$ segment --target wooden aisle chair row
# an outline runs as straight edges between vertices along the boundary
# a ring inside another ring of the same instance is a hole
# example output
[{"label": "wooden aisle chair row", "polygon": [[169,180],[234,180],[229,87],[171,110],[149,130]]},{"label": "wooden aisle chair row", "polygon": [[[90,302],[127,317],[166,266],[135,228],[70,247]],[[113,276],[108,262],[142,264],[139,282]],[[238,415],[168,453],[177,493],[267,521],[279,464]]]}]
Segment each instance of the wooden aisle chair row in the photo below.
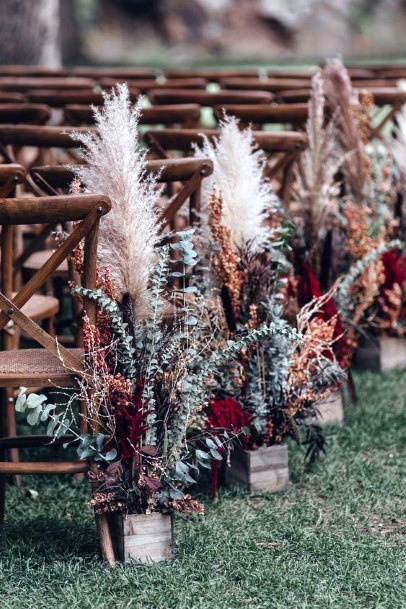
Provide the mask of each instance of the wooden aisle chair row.
[{"label": "wooden aisle chair row", "polygon": [[[287,209],[291,194],[291,186],[294,176],[294,168],[301,153],[307,147],[307,139],[305,134],[297,132],[276,132],[254,131],[253,136],[256,143],[265,153],[268,157],[267,177],[271,180],[277,180],[279,184],[278,193]],[[149,130],[144,135],[144,139],[151,153],[161,158],[170,158],[175,153],[192,154],[195,146],[202,146],[205,137],[212,141],[220,136],[220,131],[216,129],[167,129],[165,130]]]},{"label": "wooden aisle chair row", "polygon": [[[200,106],[196,104],[186,103],[143,108],[140,113],[139,122],[140,125],[161,125],[173,127],[177,125],[187,128],[192,128],[199,125],[200,119]],[[63,109],[64,124],[77,126],[80,125],[94,125],[94,114],[92,108],[87,105],[73,104],[67,104]]]},{"label": "wooden aisle chair row", "polygon": [[[110,210],[110,201],[102,195],[71,196],[57,197],[0,199],[1,255],[0,328],[3,340],[9,323],[19,328],[41,347],[36,349],[4,350],[0,351],[0,387],[13,389],[23,385],[37,387],[69,386],[75,382],[75,376],[83,374],[84,370],[82,352],[75,350],[67,350],[53,337],[25,314],[23,308],[44,284],[51,273],[73,250],[84,238],[84,270],[82,282],[85,287],[95,287],[97,238],[99,219]],[[13,232],[15,227],[27,223],[53,223],[68,220],[78,222],[73,231],[36,274],[13,295],[12,285],[13,263]],[[60,473],[73,473],[85,471],[88,467],[85,462],[54,463],[8,462],[4,460],[4,449],[26,446],[24,438],[13,438],[8,434],[0,443],[2,458],[0,465],[0,518],[4,517],[5,474]],[[2,422],[3,437],[8,413],[14,419],[14,405],[3,399],[7,393],[3,391]],[[94,304],[86,303],[86,311],[94,324],[95,318]],[[49,443],[49,438],[43,437],[43,444]],[[37,436],[35,446],[42,441]],[[27,445],[32,443],[28,438]]]},{"label": "wooden aisle chair row", "polygon": [[[378,123],[373,125],[373,119],[369,126],[371,137],[383,138],[383,130],[389,121],[395,119],[396,114],[406,102],[406,92],[396,87],[369,87],[359,86],[356,90],[360,93],[363,91],[370,93],[373,97],[374,103],[379,109],[387,107],[386,111],[378,117]],[[298,106],[308,102],[311,94],[311,89],[304,89],[302,90],[281,92],[278,96],[278,100],[280,103],[279,107],[285,106]]]}]

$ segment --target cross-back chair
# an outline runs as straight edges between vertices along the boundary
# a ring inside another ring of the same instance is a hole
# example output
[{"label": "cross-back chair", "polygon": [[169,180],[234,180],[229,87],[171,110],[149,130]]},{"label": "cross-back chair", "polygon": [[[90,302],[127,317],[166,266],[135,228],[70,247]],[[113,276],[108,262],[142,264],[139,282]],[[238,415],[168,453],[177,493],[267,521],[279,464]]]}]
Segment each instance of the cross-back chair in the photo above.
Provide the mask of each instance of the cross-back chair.
[{"label": "cross-back chair", "polygon": [[150,80],[155,79],[160,72],[154,69],[144,68],[112,67],[77,66],[71,69],[69,73],[73,76],[78,77],[90,78],[96,81],[99,81],[104,78],[136,80]]},{"label": "cross-back chair", "polygon": [[42,77],[14,77],[0,76],[0,90],[22,92],[34,89],[54,89],[59,90],[92,89],[95,84],[92,79],[78,78]]},{"label": "cross-back chair", "polygon": [[[177,125],[185,128],[197,126],[200,121],[200,106],[194,103],[183,103],[149,107],[142,109],[139,118],[139,125],[145,125],[156,126],[160,125],[174,127]],[[64,116],[64,124],[79,125],[90,125],[94,124],[94,116],[92,108],[86,105],[70,104],[65,106],[63,110]]]},{"label": "cross-back chair", "polygon": [[[12,449],[46,446],[50,444],[50,437],[41,435],[29,436],[18,436],[7,433],[7,421],[14,417],[14,406],[7,398],[7,390],[23,385],[49,387],[74,385],[77,377],[87,374],[83,360],[83,352],[79,350],[67,350],[33,321],[23,313],[22,308],[43,284],[48,274],[73,251],[77,244],[84,240],[84,265],[82,285],[91,288],[96,287],[96,258],[99,221],[110,209],[110,201],[103,195],[72,196],[14,199],[0,199],[0,224],[2,228],[1,248],[2,252],[1,265],[2,269],[0,299],[0,328],[3,334],[6,326],[11,323],[20,326],[41,348],[0,352],[0,385],[3,389],[2,415],[0,419],[2,430],[0,444],[0,523],[4,518],[6,485],[5,476],[12,474],[22,475],[37,474],[80,474],[88,471],[89,465],[87,461],[10,462],[6,460],[6,451]],[[40,223],[58,222],[67,219],[78,223],[72,232],[35,276],[12,298],[10,290],[10,275],[12,271],[12,232],[15,226],[25,222]],[[112,562],[114,555],[106,517],[95,514],[102,557]],[[96,324],[96,308],[93,302],[87,301],[84,308],[91,324]],[[51,444],[55,447],[74,438],[70,436],[63,436]],[[95,429],[90,431],[97,431],[97,420]]]},{"label": "cross-back chair", "polygon": [[[265,153],[268,157],[267,178],[278,182],[278,193],[286,206],[288,206],[291,194],[291,186],[294,175],[294,168],[301,153],[307,147],[307,139],[304,133],[296,132],[276,132],[254,131],[253,136],[256,143]],[[192,154],[195,145],[201,146],[206,136],[210,141],[220,136],[220,131],[216,129],[168,129],[164,130],[149,130],[144,135],[144,139],[151,152],[162,158],[170,159],[172,155],[177,153]]]},{"label": "cross-back chair", "polygon": [[[212,162],[206,159],[182,158],[176,159],[152,160],[147,162],[145,175],[156,174],[158,183],[168,186],[175,185],[175,188],[170,188],[163,206],[159,219],[163,232],[169,227],[173,227],[177,216],[181,209],[188,203],[188,220],[190,225],[198,224],[199,220],[201,187],[202,180],[213,172]],[[73,169],[60,166],[44,166],[31,168],[32,178],[43,192],[49,194],[56,194],[61,191],[67,191],[74,177]]]},{"label": "cross-back chair", "polygon": [[164,76],[168,79],[179,79],[202,78],[206,79],[209,83],[217,83],[224,78],[258,78],[258,70],[254,68],[255,69],[234,68],[236,69],[212,69],[190,68],[188,69],[168,69],[164,71]]},{"label": "cross-back chair", "polygon": [[220,85],[223,89],[246,90],[253,90],[267,91],[273,93],[277,93],[278,91],[305,88],[309,86],[309,79],[301,78],[303,79],[283,78],[252,79],[246,78],[225,78],[220,81]]},{"label": "cross-back chair", "polygon": [[272,102],[274,96],[270,92],[252,91],[218,91],[214,92],[208,91],[180,89],[181,90],[159,89],[152,89],[149,93],[149,98],[152,103],[157,104],[171,104],[194,103],[204,107],[211,107],[221,104],[268,104]]},{"label": "cross-back chair", "polygon": [[51,109],[47,106],[43,104],[17,103],[4,103],[0,101],[0,124],[5,124],[9,123],[16,124],[34,124],[38,125],[47,123],[51,116]]},{"label": "cross-back chair", "polygon": [[292,127],[299,128],[303,128],[308,116],[308,108],[307,104],[286,104],[256,105],[226,104],[214,107],[214,115],[217,120],[222,120],[224,112],[229,115],[239,118],[243,127],[251,123],[255,128],[266,125],[285,125],[288,129]]},{"label": "cross-back chair", "polygon": [[143,93],[147,93],[153,89],[205,89],[207,85],[207,81],[202,78],[180,79],[169,79],[164,82],[160,82],[154,79],[142,80],[134,80],[118,78],[102,78],[99,85],[103,88],[110,88],[119,83],[127,83],[129,89],[135,88],[140,90]]},{"label": "cross-back chair", "polygon": [[[67,105],[71,104],[88,105],[100,105],[104,103],[102,92],[96,92],[91,89],[65,90],[44,89],[34,90],[28,90],[26,94],[30,102],[34,103],[45,104],[53,108],[62,108]],[[130,92],[130,100],[134,103],[140,95],[140,90],[136,88],[131,88]]]},{"label": "cross-back chair", "polygon": [[40,66],[20,65],[2,65],[0,68],[0,76],[17,77],[50,77],[54,78],[59,77],[64,77],[68,76],[68,70],[65,68],[53,68]]}]

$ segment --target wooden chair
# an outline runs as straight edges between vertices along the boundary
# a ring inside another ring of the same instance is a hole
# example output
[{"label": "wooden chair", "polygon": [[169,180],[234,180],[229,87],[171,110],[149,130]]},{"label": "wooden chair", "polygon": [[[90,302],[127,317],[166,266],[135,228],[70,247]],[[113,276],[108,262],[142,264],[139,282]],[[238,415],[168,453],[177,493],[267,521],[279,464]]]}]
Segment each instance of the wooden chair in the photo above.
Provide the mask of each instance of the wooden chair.
[{"label": "wooden chair", "polygon": [[59,77],[65,78],[68,74],[67,68],[51,68],[39,66],[21,65],[2,65],[0,68],[0,76],[15,77],[50,77],[54,78]]},{"label": "wooden chair", "polygon": [[207,81],[203,78],[183,79],[176,79],[166,80],[165,82],[161,82],[152,79],[144,80],[133,80],[117,78],[104,78],[100,80],[100,86],[103,88],[110,88],[119,83],[127,83],[129,89],[138,89],[143,93],[147,93],[153,89],[205,89],[207,85]]},{"label": "wooden chair", "polygon": [[[49,151],[49,156],[57,159],[56,150],[65,151],[65,160],[67,161],[75,159],[73,150],[81,145],[72,139],[69,134],[73,132],[88,132],[92,127],[52,126],[14,125],[0,125],[0,153],[3,157],[6,163],[16,163],[16,149],[20,149],[26,147],[33,147],[41,150],[45,150]],[[35,185],[27,178],[26,185],[36,194]],[[65,162],[61,154],[61,162]],[[38,165],[38,160],[34,161]]]},{"label": "wooden chair", "polygon": [[14,103],[21,103],[26,101],[26,98],[23,93],[4,91],[0,91],[0,103],[7,103],[5,104]]},{"label": "wooden chair", "polygon": [[242,126],[251,124],[256,127],[268,124],[279,124],[298,128],[302,128],[308,117],[308,108],[307,104],[290,104],[256,105],[224,104],[226,105],[214,107],[214,115],[217,120],[222,120],[225,111],[226,115],[234,116],[240,119]]},{"label": "wooden chair", "polygon": [[164,74],[167,79],[179,79],[202,78],[211,83],[217,83],[224,78],[258,78],[258,69],[252,69],[237,68],[227,69],[204,69],[198,68],[194,69],[190,68],[188,69],[169,69],[164,71]]},{"label": "wooden chair", "polygon": [[77,78],[40,77],[4,77],[0,77],[0,90],[7,91],[25,92],[29,90],[38,89],[74,90],[79,89],[92,89],[95,83],[91,79]]},{"label": "wooden chair", "polygon": [[304,80],[302,79],[310,80],[317,71],[317,67],[311,68],[302,67],[294,68],[274,67],[267,70],[267,77],[270,79],[275,79]]},{"label": "wooden chair", "polygon": [[[23,385],[49,387],[74,385],[77,377],[86,374],[82,351],[65,349],[52,337],[24,314],[22,307],[44,283],[49,273],[72,252],[75,246],[84,239],[84,270],[81,284],[90,288],[96,287],[96,261],[98,226],[101,217],[110,210],[110,201],[102,195],[82,195],[69,197],[9,199],[0,200],[0,224],[2,228],[1,247],[2,251],[1,266],[2,270],[0,300],[0,328],[3,332],[7,324],[13,323],[28,333],[42,348],[0,352],[0,387],[7,389]],[[67,220],[78,222],[73,231],[38,273],[12,298],[11,291],[12,259],[12,233],[15,226],[25,222],[40,223],[58,222]],[[30,474],[77,474],[87,472],[89,465],[86,461],[9,462],[5,460],[5,450],[12,448],[49,446],[49,436],[12,436],[3,432],[0,442],[0,522],[4,520],[5,492],[5,476],[11,474],[25,475]],[[106,516],[95,515],[102,556],[114,565],[114,555]],[[8,393],[3,392],[2,429],[7,428],[7,419],[14,416],[14,405],[3,399]],[[86,301],[85,309],[91,323],[96,324],[96,310],[94,302]],[[66,436],[57,441],[57,445],[72,438]]]},{"label": "wooden chair", "polygon": [[90,78],[96,81],[99,81],[104,78],[134,80],[150,80],[155,79],[160,72],[154,69],[144,68],[112,67],[79,66],[70,69],[70,74],[75,77]]},{"label": "wooden chair", "polygon": [[[254,131],[253,135],[257,145],[266,153],[269,158],[267,172],[268,179],[278,181],[278,193],[287,208],[291,195],[291,186],[294,176],[294,168],[301,153],[307,147],[307,139],[305,134],[297,132],[276,132]],[[165,130],[149,130],[144,135],[144,139],[151,151],[162,158],[170,158],[171,154],[180,153],[192,154],[195,145],[202,146],[205,136],[212,140],[220,135],[220,131],[215,129],[191,129],[185,130],[167,129]]]},{"label": "wooden chair", "polygon": [[[89,89],[65,90],[39,89],[41,90],[27,90],[26,95],[30,102],[34,103],[45,104],[53,108],[62,108],[67,105],[73,104],[86,105],[100,105],[104,102],[102,94]],[[132,102],[136,102],[140,94],[140,90],[136,88],[131,88],[130,93],[130,98]]]},{"label": "wooden chair", "polygon": [[203,107],[211,107],[221,104],[269,104],[273,101],[273,96],[270,92],[252,91],[219,91],[213,92],[197,90],[189,90],[183,89],[179,90],[161,89],[153,89],[149,91],[149,98],[152,103],[157,104],[172,104],[193,103]]},{"label": "wooden chair", "polygon": [[[196,104],[186,103],[184,104],[178,104],[155,106],[142,109],[139,120],[139,125],[147,125],[154,126],[163,125],[166,127],[174,127],[177,125],[185,128],[198,126],[200,119],[200,106]],[[69,104],[64,107],[64,124],[69,125],[90,125],[94,124],[94,117],[93,110],[89,106],[76,104]]]},{"label": "wooden chair", "polygon": [[[212,173],[213,169],[212,161],[205,159],[184,158],[180,159],[151,160],[147,162],[146,175],[153,174],[157,175],[158,183],[168,186],[175,185],[175,189],[170,189],[159,219],[163,232],[169,226],[173,226],[179,212],[188,202],[188,218],[191,226],[199,223],[201,184],[204,178]],[[31,174],[38,187],[45,193],[52,194],[68,190],[74,177],[74,170],[66,167],[57,166],[32,167]]]},{"label": "wooden chair", "polygon": [[235,90],[248,90],[252,91],[256,90],[263,91],[267,91],[273,93],[277,93],[278,91],[298,89],[309,87],[309,79],[277,78],[260,79],[238,78],[225,78],[220,81],[221,88]]},{"label": "wooden chair", "polygon": [[9,123],[16,124],[37,124],[35,125],[45,124],[51,118],[51,109],[47,106],[43,104],[15,103],[0,103],[0,124],[5,124]]}]

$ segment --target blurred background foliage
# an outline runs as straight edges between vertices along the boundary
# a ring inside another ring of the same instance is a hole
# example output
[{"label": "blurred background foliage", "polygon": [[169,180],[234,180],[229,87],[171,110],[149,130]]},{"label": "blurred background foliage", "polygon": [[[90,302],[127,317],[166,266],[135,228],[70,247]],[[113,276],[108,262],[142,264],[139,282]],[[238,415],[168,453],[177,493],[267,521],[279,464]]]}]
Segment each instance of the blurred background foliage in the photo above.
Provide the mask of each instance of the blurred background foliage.
[{"label": "blurred background foliage", "polygon": [[311,61],[338,54],[355,58],[398,57],[406,53],[406,0],[35,0],[2,0],[2,9],[0,61],[10,64],[9,53],[4,47],[12,47],[14,40],[23,45],[25,36],[32,38],[36,22],[43,18],[42,28],[48,15],[48,26],[55,31],[57,11],[59,15],[58,37],[64,63],[151,65],[215,63],[241,63]]}]

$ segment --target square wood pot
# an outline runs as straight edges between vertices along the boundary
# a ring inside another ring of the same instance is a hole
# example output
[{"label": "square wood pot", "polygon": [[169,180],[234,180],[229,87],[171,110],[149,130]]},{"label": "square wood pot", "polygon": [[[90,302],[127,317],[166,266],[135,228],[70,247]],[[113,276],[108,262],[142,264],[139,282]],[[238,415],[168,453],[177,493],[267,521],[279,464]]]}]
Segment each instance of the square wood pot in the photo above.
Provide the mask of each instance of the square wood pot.
[{"label": "square wood pot", "polygon": [[317,412],[317,416],[314,421],[323,424],[343,424],[344,420],[343,391],[340,389],[334,391],[326,398],[316,404],[315,408]]},{"label": "square wood pot", "polygon": [[406,337],[378,336],[369,335],[368,337],[362,339],[356,353],[355,360],[355,367],[360,370],[375,372],[384,372],[401,368],[406,368]]},{"label": "square wood pot", "polygon": [[289,485],[288,452],[288,445],[277,445],[269,447],[262,447],[256,450],[245,450],[237,448],[231,452],[230,466],[226,466],[225,471],[225,479],[226,485],[231,487],[236,486],[246,488],[252,492],[258,491],[277,492],[286,490]]},{"label": "square wood pot", "polygon": [[126,562],[130,559],[137,559],[143,562],[156,562],[169,560],[174,557],[173,518],[172,514],[163,514],[158,512],[154,512],[150,514],[138,514],[132,515],[112,514],[110,517],[110,526],[116,559],[121,562]]}]

